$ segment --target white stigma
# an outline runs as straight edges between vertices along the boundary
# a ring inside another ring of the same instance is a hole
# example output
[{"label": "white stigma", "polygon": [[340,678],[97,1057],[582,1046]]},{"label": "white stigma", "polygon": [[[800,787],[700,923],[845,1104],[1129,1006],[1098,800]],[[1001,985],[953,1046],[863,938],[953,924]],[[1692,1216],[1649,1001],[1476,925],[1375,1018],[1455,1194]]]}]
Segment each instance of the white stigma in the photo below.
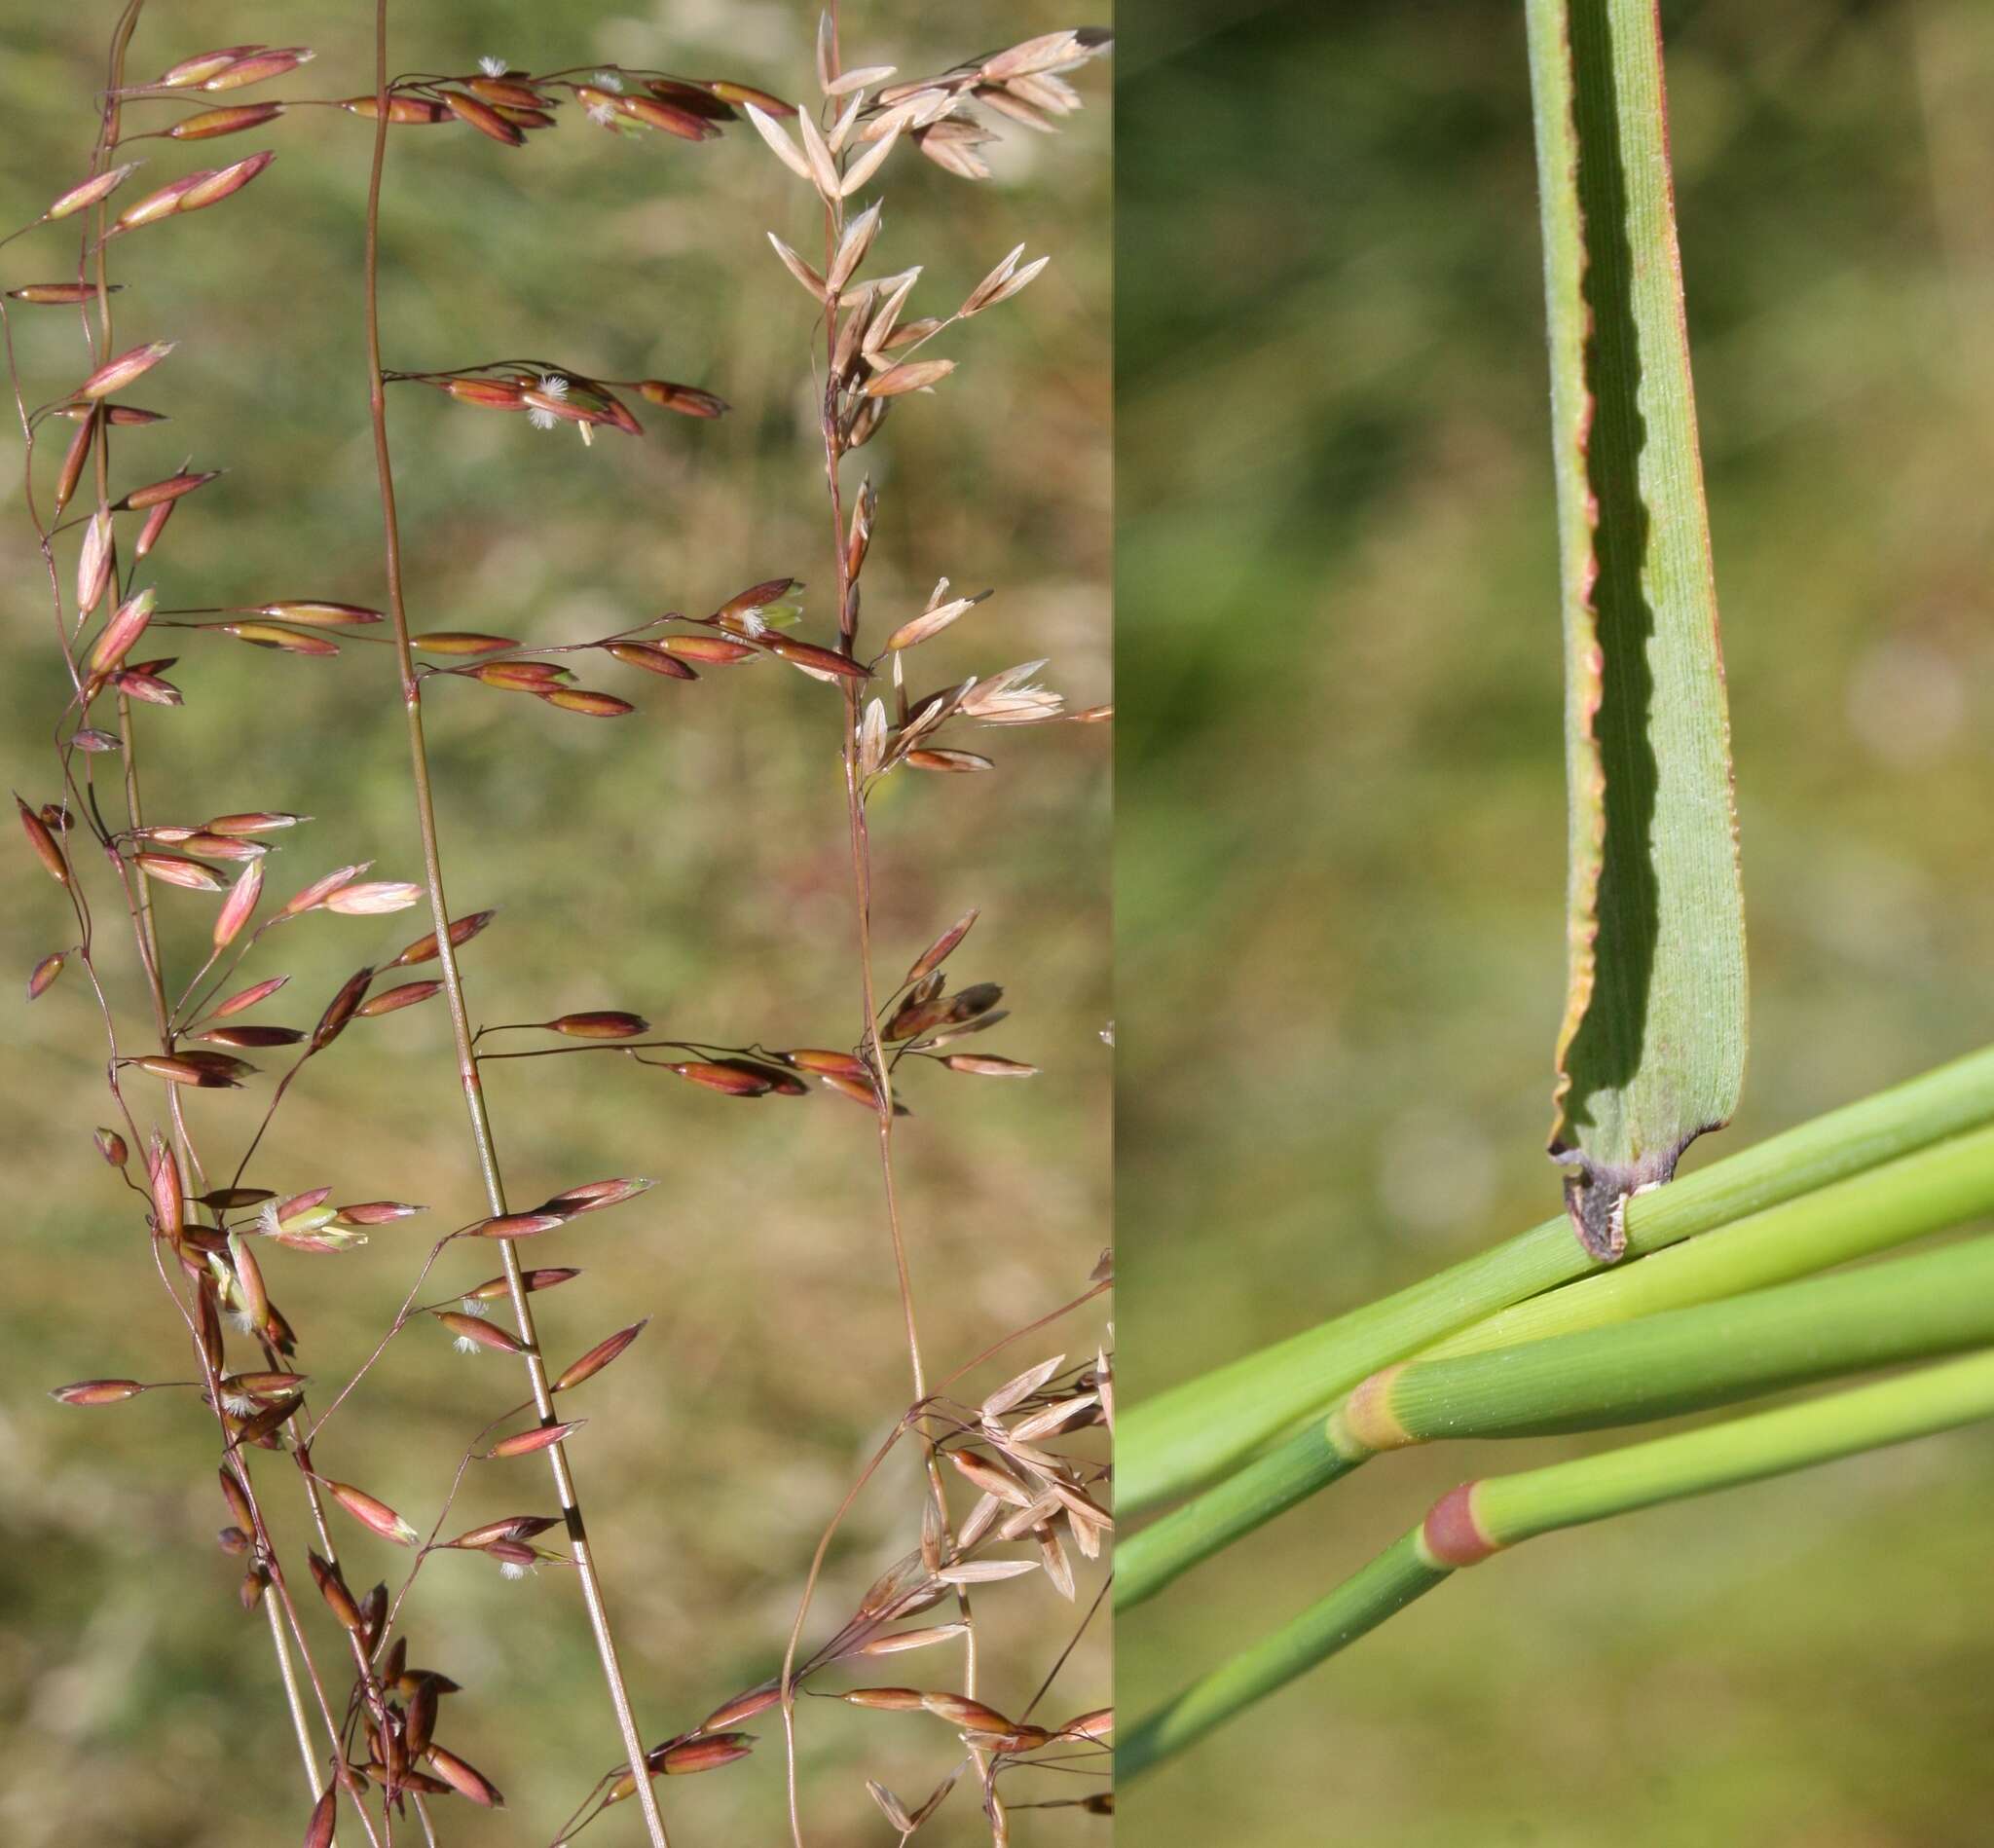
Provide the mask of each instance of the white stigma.
[{"label": "white stigma", "polygon": [[517,1581],[527,1576],[531,1569],[522,1563],[515,1561],[505,1561],[500,1563],[501,1578],[510,1581]]},{"label": "white stigma", "polygon": [[490,55],[479,57],[480,68],[487,76],[495,79],[503,77],[509,68],[508,62],[505,58]]},{"label": "white stigma", "polygon": [[458,1352],[465,1354],[477,1354],[481,1345],[466,1335],[459,1335],[455,1340],[453,1346]]},{"label": "white stigma", "polygon": [[570,389],[569,381],[563,376],[556,374],[540,376],[537,388],[545,395],[558,400],[566,400]]},{"label": "white stigma", "polygon": [[529,422],[534,427],[543,430],[552,430],[557,421],[553,413],[537,407],[531,407],[528,412]]},{"label": "white stigma", "polygon": [[620,76],[614,72],[600,71],[595,74],[595,85],[607,92],[619,94],[623,92],[625,86]]}]

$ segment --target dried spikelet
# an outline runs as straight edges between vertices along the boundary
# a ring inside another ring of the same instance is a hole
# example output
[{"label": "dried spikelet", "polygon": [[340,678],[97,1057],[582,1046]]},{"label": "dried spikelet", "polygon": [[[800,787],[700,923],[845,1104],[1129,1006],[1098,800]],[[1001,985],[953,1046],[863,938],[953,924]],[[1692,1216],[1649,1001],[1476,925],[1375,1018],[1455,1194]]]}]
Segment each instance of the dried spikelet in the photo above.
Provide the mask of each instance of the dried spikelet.
[{"label": "dried spikelet", "polygon": [[821,303],[828,299],[829,291],[826,280],[790,246],[771,231],[767,237],[778,257],[795,279],[800,283]]},{"label": "dried spikelet", "polygon": [[962,1562],[945,1568],[938,1574],[944,1582],[960,1585],[994,1582],[1023,1575],[1039,1569],[1039,1561],[979,1561]]},{"label": "dried spikelet", "polygon": [[871,398],[889,398],[930,388],[956,370],[956,362],[949,359],[911,360],[891,366],[867,383],[863,388],[864,394]]},{"label": "dried spikelet", "polygon": [[86,525],[78,560],[76,584],[77,606],[80,614],[87,615],[100,603],[109,585],[114,558],[112,518],[107,509],[98,509]]},{"label": "dried spikelet", "polygon": [[944,600],[948,579],[940,580],[924,612],[903,624],[888,637],[886,647],[889,651],[896,651],[916,646],[950,626],[989,597],[993,592],[986,590],[970,597]]}]

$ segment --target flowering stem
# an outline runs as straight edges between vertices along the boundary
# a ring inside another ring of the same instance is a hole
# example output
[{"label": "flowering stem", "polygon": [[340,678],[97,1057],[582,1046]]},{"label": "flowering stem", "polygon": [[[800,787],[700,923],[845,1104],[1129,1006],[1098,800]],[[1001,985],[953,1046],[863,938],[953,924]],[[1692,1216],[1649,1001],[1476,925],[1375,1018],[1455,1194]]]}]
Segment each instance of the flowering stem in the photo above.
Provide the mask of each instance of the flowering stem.
[{"label": "flowering stem", "polygon": [[[365,312],[371,421],[383,517],[385,566],[394,645],[406,715],[423,860],[458,1064],[476,1155],[492,1215],[508,1211],[450,927],[420,694],[403,592],[400,541],[387,425],[378,296],[380,204],[388,126],[388,0],[376,0],[376,120],[365,226]],[[565,1445],[557,1442],[546,1450],[590,1623],[629,1764],[635,1774],[636,1794],[653,1848],[669,1848],[669,1840],[650,1779],[645,1773],[645,1751],[616,1651]],[[501,1257],[535,1408],[543,1427],[557,1423],[520,1262],[512,1240],[500,1240]]]}]

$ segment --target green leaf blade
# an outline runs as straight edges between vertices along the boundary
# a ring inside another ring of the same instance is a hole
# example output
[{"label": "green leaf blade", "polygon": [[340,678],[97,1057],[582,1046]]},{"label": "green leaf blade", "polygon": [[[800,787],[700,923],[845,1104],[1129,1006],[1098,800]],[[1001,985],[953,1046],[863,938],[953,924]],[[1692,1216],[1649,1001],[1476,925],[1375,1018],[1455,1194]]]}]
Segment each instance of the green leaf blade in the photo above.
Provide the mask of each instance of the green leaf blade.
[{"label": "green leaf blade", "polygon": [[1722,661],[1691,385],[1670,175],[1659,36],[1650,0],[1531,0],[1528,13],[1545,251],[1566,669],[1569,806],[1568,1002],[1559,1036],[1553,1158],[1573,1164],[1567,1204],[1587,1251],[1609,1260],[1624,1251],[1623,1205],[1633,1191],[1666,1181],[1693,1137],[1729,1120],[1742,1087],[1747,1039],[1744,920]]}]

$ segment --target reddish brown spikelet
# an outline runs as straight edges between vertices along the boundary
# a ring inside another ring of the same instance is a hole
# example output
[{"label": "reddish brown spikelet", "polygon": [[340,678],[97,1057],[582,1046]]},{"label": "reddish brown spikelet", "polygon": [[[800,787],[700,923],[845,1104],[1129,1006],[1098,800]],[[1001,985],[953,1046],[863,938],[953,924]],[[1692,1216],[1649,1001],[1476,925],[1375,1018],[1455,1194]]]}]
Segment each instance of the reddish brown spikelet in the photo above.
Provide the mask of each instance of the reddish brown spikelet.
[{"label": "reddish brown spikelet", "polygon": [[287,74],[313,58],[315,55],[307,48],[297,47],[273,50],[257,47],[202,79],[200,88],[210,92],[231,90]]},{"label": "reddish brown spikelet", "polygon": [[504,1798],[496,1786],[468,1763],[439,1746],[431,1744],[425,1756],[438,1776],[457,1793],[482,1807],[496,1809],[504,1807]]},{"label": "reddish brown spikelet", "polygon": [[64,856],[54,834],[32,808],[17,795],[15,798],[23,830],[35,854],[53,877],[65,888],[70,882],[69,869]]},{"label": "reddish brown spikelet", "polygon": [[152,620],[158,598],[149,588],[122,603],[90,651],[90,673],[107,674],[128,656]]},{"label": "reddish brown spikelet", "polygon": [[153,82],[155,88],[179,88],[198,84],[246,55],[268,50],[262,44],[243,44],[202,52],[176,62]]},{"label": "reddish brown spikelet", "polygon": [[419,1004],[434,996],[444,985],[440,980],[426,979],[402,984],[368,999],[356,1012],[360,1017],[374,1017]]},{"label": "reddish brown spikelet", "polygon": [[525,388],[512,381],[464,376],[441,382],[437,387],[459,401],[477,407],[515,411],[525,410]]},{"label": "reddish brown spikelet", "polygon": [[114,511],[143,510],[179,498],[217,478],[222,470],[199,472],[181,472],[133,491],[112,505]]},{"label": "reddish brown spikelet", "polygon": [[143,524],[133,545],[133,558],[141,560],[148,556],[157,544],[173,511],[176,501],[166,500],[154,507]]},{"label": "reddish brown spikelet", "polygon": [[1069,1720],[1057,1730],[1064,1736],[1100,1740],[1104,1740],[1113,1734],[1114,1711],[1111,1706],[1089,1712]]},{"label": "reddish brown spikelet", "polygon": [[650,1030],[649,1021],[634,1013],[605,1010],[568,1014],[543,1023],[545,1029],[571,1037],[598,1040],[617,1040],[641,1036]]},{"label": "reddish brown spikelet", "polygon": [[[521,1277],[522,1287],[528,1293],[549,1289],[576,1278],[582,1274],[577,1268],[552,1267],[524,1271]],[[497,1300],[509,1294],[509,1280],[502,1275],[462,1293],[472,1300],[483,1301]]]},{"label": "reddish brown spikelet", "polygon": [[93,1131],[93,1141],[100,1154],[108,1165],[118,1169],[125,1166],[129,1159],[129,1149],[122,1135],[111,1129],[99,1127]]},{"label": "reddish brown spikelet", "polygon": [[311,1045],[314,1053],[322,1051],[334,1041],[349,1023],[364,998],[374,974],[372,968],[363,968],[348,979],[329,1003],[313,1031]]},{"label": "reddish brown spikelet", "polygon": [[656,645],[662,648],[686,659],[719,665],[732,664],[757,657],[761,651],[747,644],[734,642],[716,637],[675,637]]},{"label": "reddish brown spikelet", "polygon": [[668,1746],[658,1753],[646,1756],[652,1770],[665,1775],[688,1775],[717,1769],[751,1755],[754,1742],[752,1735],[739,1732],[726,1732],[698,1737]]},{"label": "reddish brown spikelet", "polygon": [[962,1695],[944,1692],[924,1693],[920,1703],[929,1712],[956,1726],[980,1732],[1007,1733],[1013,1730],[1013,1723],[1006,1716],[982,1703]]},{"label": "reddish brown spikelet", "polygon": [[827,1073],[823,1075],[824,1086],[875,1112],[879,1107],[879,1096],[869,1078],[856,1078],[840,1073]]},{"label": "reddish brown spikelet", "polygon": [[[5,291],[7,298],[33,305],[76,305],[94,302],[100,298],[95,282],[63,281],[24,285]],[[111,284],[108,292],[121,292],[123,284]]]},{"label": "reddish brown spikelet", "polygon": [[552,1384],[550,1390],[556,1392],[570,1389],[604,1370],[633,1344],[648,1323],[647,1317],[617,1332],[597,1345],[565,1369]]},{"label": "reddish brown spikelet", "polygon": [[[437,124],[453,119],[450,111],[442,104],[424,97],[395,93],[388,96],[388,119],[391,124],[406,125]],[[374,120],[378,115],[378,97],[372,93],[339,100],[340,107],[363,119]]]},{"label": "reddish brown spikelet", "polygon": [[464,1230],[463,1236],[498,1238],[516,1238],[534,1236],[556,1229],[568,1222],[565,1214],[544,1212],[527,1212],[493,1216],[477,1222]]},{"label": "reddish brown spikelet", "polygon": [[866,681],[871,678],[870,668],[835,651],[789,637],[775,636],[763,643],[766,649],[794,665],[818,673],[858,681]]},{"label": "reddish brown spikelet", "polygon": [[587,1420],[575,1420],[537,1427],[502,1438],[484,1454],[485,1460],[503,1460],[535,1453],[562,1442],[586,1423]]},{"label": "reddish brown spikelet", "polygon": [[72,438],[59,469],[54,491],[54,507],[58,514],[73,497],[93,445],[97,421],[92,417],[83,422]]},{"label": "reddish brown spikelet", "polygon": [[323,1600],[337,1621],[350,1632],[357,1634],[363,1630],[364,1624],[360,1608],[348,1589],[337,1569],[314,1552],[308,1549],[308,1561],[313,1577]]},{"label": "reddish brown spikelet", "polygon": [[868,1709],[884,1711],[922,1711],[924,1695],[918,1690],[903,1687],[873,1687],[848,1690],[840,1697],[847,1703]]},{"label": "reddish brown spikelet", "polygon": [[715,123],[687,109],[655,97],[624,95],[615,99],[615,106],[624,116],[692,142],[715,138],[720,131]]},{"label": "reddish brown spikelet", "polygon": [[511,649],[521,645],[514,639],[476,632],[439,631],[416,636],[411,639],[411,646],[426,652],[460,655],[473,655]]},{"label": "reddish brown spikelet", "polygon": [[677,414],[706,420],[716,419],[724,415],[731,407],[716,394],[698,388],[662,380],[642,380],[635,388],[646,400]]},{"label": "reddish brown spikelet", "polygon": [[823,1049],[806,1048],[790,1050],[777,1055],[795,1068],[821,1075],[839,1075],[862,1082],[869,1080],[869,1069],[864,1061],[851,1053]]},{"label": "reddish brown spikelet", "polygon": [[546,703],[562,710],[596,718],[616,718],[632,714],[636,709],[632,703],[605,692],[582,688],[555,687],[540,691],[538,696]]},{"label": "reddish brown spikelet", "polygon": [[255,613],[298,626],[309,627],[342,627],[377,624],[386,620],[383,612],[362,606],[320,600],[288,600],[256,607]]},{"label": "reddish brown spikelet", "polygon": [[101,1379],[78,1382],[52,1389],[50,1396],[64,1404],[79,1406],[93,1407],[122,1402],[141,1393],[148,1388],[140,1382],[121,1379]]},{"label": "reddish brown spikelet", "polygon": [[698,679],[696,671],[659,644],[639,642],[608,644],[605,651],[617,661],[660,676],[686,681]]},{"label": "reddish brown spikelet", "polygon": [[26,983],[26,999],[31,1002],[39,998],[54,982],[66,965],[67,957],[64,952],[54,952],[38,960]]},{"label": "reddish brown spikelet", "polygon": [[320,637],[297,634],[277,625],[251,621],[240,621],[220,624],[222,632],[252,646],[307,656],[321,657],[336,656],[340,651],[338,645]]},{"label": "reddish brown spikelet", "polygon": [[217,834],[246,837],[287,829],[307,818],[285,812],[254,811],[228,814],[211,819],[204,825],[204,832]]},{"label": "reddish brown spikelet", "polygon": [[239,1084],[239,1078],[220,1068],[208,1066],[199,1062],[201,1055],[191,1053],[183,1053],[176,1055],[157,1054],[140,1055],[131,1061],[138,1068],[168,1082],[202,1088],[232,1088]]},{"label": "reddish brown spikelet", "polygon": [[757,88],[725,80],[715,80],[707,86],[717,99],[732,104],[752,104],[766,113],[779,118],[796,116],[797,107]]},{"label": "reddish brown spikelet", "polygon": [[542,109],[549,106],[550,98],[526,84],[512,81],[508,78],[481,75],[468,79],[463,87],[489,102],[530,109]]},{"label": "reddish brown spikelet", "polygon": [[460,1340],[511,1354],[528,1352],[527,1345],[503,1329],[480,1317],[454,1311],[433,1312],[437,1319]]},{"label": "reddish brown spikelet", "polygon": [[226,947],[239,934],[253,914],[260,898],[264,876],[262,860],[254,860],[245,867],[217,915],[212,934],[213,946],[218,950]]},{"label": "reddish brown spikelet", "polygon": [[242,189],[262,173],[276,158],[275,150],[265,150],[222,168],[189,189],[182,197],[180,210],[191,211],[219,203]]},{"label": "reddish brown spikelet", "polygon": [[210,1018],[226,1017],[246,1010],[280,989],[290,979],[286,974],[262,980],[223,1000],[211,1010]]},{"label": "reddish brown spikelet", "polygon": [[498,1520],[469,1531],[443,1544],[450,1548],[477,1550],[500,1540],[529,1540],[562,1524],[561,1518],[554,1516],[516,1515]]},{"label": "reddish brown spikelet", "polygon": [[115,190],[139,164],[134,162],[123,165],[94,176],[64,192],[41,214],[44,221],[59,220],[97,203]]},{"label": "reddish brown spikelet", "polygon": [[769,1685],[747,1692],[722,1705],[705,1719],[697,1729],[699,1733],[710,1734],[725,1730],[778,1704],[781,1699],[780,1685]]},{"label": "reddish brown spikelet", "polygon": [[524,143],[525,135],[520,129],[509,123],[489,104],[472,95],[458,91],[445,91],[441,99],[456,117],[501,144],[516,148]]},{"label": "reddish brown spikelet", "polygon": [[242,1025],[235,1027],[212,1027],[201,1030],[196,1036],[211,1043],[242,1050],[265,1049],[298,1044],[306,1037],[302,1030],[277,1026]]},{"label": "reddish brown spikelet", "polygon": [[465,672],[465,677],[500,689],[539,693],[550,690],[572,677],[566,669],[549,662],[520,660],[488,663]]},{"label": "reddish brown spikelet", "polygon": [[256,1527],[254,1515],[248,1497],[233,1468],[225,1466],[218,1471],[220,1486],[238,1525],[246,1531],[254,1532]]},{"label": "reddish brown spikelet", "polygon": [[608,1208],[648,1191],[655,1183],[645,1177],[618,1177],[610,1179],[583,1184],[564,1191],[540,1205],[539,1211],[569,1215]]},{"label": "reddish brown spikelet", "polygon": [[904,979],[903,986],[911,986],[940,967],[968,935],[979,916],[979,907],[973,907],[933,942],[912,964]]},{"label": "reddish brown spikelet", "polygon": [[338,1219],[352,1225],[369,1226],[394,1222],[425,1210],[422,1206],[391,1201],[379,1201],[342,1205],[336,1208]]},{"label": "reddish brown spikelet", "polygon": [[416,1546],[421,1537],[416,1529],[386,1503],[351,1485],[320,1478],[324,1490],[350,1514],[383,1538],[403,1546]]},{"label": "reddish brown spikelet", "polygon": [[767,1094],[774,1087],[768,1075],[728,1063],[699,1061],[671,1063],[667,1068],[690,1082],[725,1095],[755,1097]]},{"label": "reddish brown spikelet", "polygon": [[782,577],[754,584],[728,600],[714,612],[713,621],[731,624],[740,622],[780,600],[792,589],[798,587],[798,581],[793,577]]},{"label": "reddish brown spikelet", "polygon": [[[460,948],[482,932],[496,916],[496,909],[485,909],[453,920],[449,928],[449,940],[453,948]],[[439,954],[437,934],[432,931],[413,942],[394,957],[388,967],[410,967],[433,959]]]},{"label": "reddish brown spikelet", "polygon": [[329,1785],[314,1806],[303,1840],[303,1848],[332,1848],[337,1825],[337,1785]]},{"label": "reddish brown spikelet", "polygon": [[214,869],[199,861],[184,856],[142,850],[133,857],[136,865],[149,876],[185,889],[207,892],[218,892],[224,889],[225,882]]},{"label": "reddish brown spikelet", "polygon": [[408,1702],[405,1712],[403,1749],[412,1756],[422,1756],[431,1744],[440,1695],[433,1681],[420,1683]]},{"label": "reddish brown spikelet", "polygon": [[148,1181],[155,1228],[159,1235],[170,1241],[177,1239],[184,1226],[184,1206],[183,1184],[178,1160],[174,1150],[156,1131],[147,1153]]},{"label": "reddish brown spikelet", "polygon": [[169,137],[183,140],[211,138],[242,131],[259,126],[283,114],[284,105],[276,101],[255,104],[220,107],[184,118],[165,131]]}]

